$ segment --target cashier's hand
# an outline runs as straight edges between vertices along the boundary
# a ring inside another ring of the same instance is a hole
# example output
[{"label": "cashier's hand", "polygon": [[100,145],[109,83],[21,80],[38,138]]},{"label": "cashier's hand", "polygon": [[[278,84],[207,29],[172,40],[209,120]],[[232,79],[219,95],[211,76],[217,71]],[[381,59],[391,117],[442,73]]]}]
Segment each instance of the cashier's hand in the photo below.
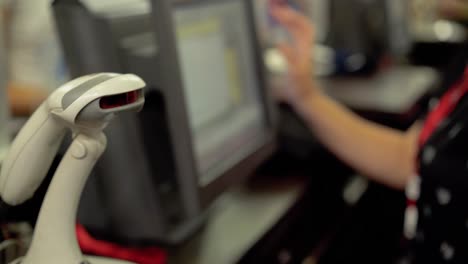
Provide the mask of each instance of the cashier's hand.
[{"label": "cashier's hand", "polygon": [[272,15],[286,30],[290,36],[290,42],[286,43],[281,43],[278,47],[284,56],[288,63],[288,73],[290,78],[291,84],[279,91],[277,95],[281,99],[294,106],[305,101],[319,92],[313,76],[313,56],[312,52],[314,43],[314,29],[309,19],[296,11],[285,5],[279,4],[272,4],[270,10]]}]

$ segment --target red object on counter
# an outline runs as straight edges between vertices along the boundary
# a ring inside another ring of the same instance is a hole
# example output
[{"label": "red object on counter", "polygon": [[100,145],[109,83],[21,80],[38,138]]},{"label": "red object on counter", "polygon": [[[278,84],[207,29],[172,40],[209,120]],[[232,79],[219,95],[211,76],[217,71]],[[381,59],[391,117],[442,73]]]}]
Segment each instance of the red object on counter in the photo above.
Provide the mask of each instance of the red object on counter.
[{"label": "red object on counter", "polygon": [[106,241],[98,240],[92,237],[82,225],[77,224],[76,229],[77,236],[79,244],[83,252],[87,254],[105,257],[134,262],[140,264],[167,264],[167,253],[160,248],[155,247],[139,248],[128,248],[115,244]]}]

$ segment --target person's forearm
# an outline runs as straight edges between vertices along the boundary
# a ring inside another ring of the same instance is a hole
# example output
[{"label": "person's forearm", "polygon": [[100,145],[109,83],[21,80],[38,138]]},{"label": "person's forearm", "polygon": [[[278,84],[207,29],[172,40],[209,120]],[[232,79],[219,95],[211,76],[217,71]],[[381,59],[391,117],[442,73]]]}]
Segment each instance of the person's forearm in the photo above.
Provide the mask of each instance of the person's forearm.
[{"label": "person's forearm", "polygon": [[31,114],[47,97],[47,93],[41,89],[29,87],[22,85],[10,83],[8,86],[8,94],[11,111],[14,116],[27,116]]},{"label": "person's forearm", "polygon": [[404,188],[408,180],[412,175],[415,169],[414,159],[416,150],[416,133],[405,133],[375,124],[360,117],[338,103],[324,95],[315,94],[296,106],[296,110],[306,121],[321,142],[339,158],[361,173],[381,183],[400,189]]}]

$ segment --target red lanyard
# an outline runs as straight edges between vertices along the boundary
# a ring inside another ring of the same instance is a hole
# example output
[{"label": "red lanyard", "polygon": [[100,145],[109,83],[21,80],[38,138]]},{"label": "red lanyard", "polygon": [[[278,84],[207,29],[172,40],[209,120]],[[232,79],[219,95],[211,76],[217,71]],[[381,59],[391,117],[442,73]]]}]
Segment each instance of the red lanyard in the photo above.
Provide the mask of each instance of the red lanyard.
[{"label": "red lanyard", "polygon": [[468,66],[465,70],[463,78],[447,92],[444,95],[439,102],[437,106],[429,115],[425,123],[419,138],[419,146],[422,147],[437,128],[443,121],[445,118],[451,114],[461,99],[468,91]]}]

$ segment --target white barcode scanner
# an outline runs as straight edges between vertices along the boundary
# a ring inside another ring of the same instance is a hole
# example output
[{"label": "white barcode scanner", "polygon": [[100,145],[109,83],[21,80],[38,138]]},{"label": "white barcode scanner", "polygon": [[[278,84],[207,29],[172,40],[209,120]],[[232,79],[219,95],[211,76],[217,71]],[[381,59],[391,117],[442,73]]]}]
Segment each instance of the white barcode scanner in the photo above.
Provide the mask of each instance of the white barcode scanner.
[{"label": "white barcode scanner", "polygon": [[43,202],[38,219],[30,249],[24,258],[13,263],[25,264],[71,264],[96,263],[120,263],[116,261],[99,259],[88,260],[82,254],[78,244],[75,230],[77,209],[84,185],[95,164],[106,148],[106,139],[103,130],[118,112],[140,111],[144,104],[144,81],[135,75],[125,74],[102,73],[82,77],[69,82],[58,89],[41,105],[24,126],[14,141],[1,168],[0,181],[0,195],[4,202],[10,205],[18,205],[31,198],[44,179],[67,131],[72,130],[73,140],[56,171]]}]

